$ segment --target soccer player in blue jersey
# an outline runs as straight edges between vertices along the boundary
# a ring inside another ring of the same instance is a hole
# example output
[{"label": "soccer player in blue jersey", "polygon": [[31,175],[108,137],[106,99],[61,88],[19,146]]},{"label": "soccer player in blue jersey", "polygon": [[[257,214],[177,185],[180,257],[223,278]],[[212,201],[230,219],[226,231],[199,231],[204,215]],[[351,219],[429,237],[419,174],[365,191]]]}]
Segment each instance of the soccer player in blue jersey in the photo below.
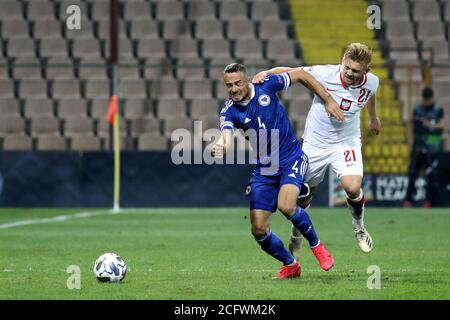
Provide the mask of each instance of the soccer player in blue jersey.
[{"label": "soccer player in blue jersey", "polygon": [[308,158],[303,152],[285,111],[276,95],[278,91],[287,89],[292,83],[299,82],[303,84],[324,100],[326,111],[332,116],[342,121],[343,115],[339,107],[324,88],[310,75],[305,71],[298,69],[279,75],[272,75],[266,78],[264,82],[258,85],[250,83],[247,77],[245,66],[238,63],[233,63],[224,68],[224,82],[230,98],[225,103],[220,115],[222,141],[214,145],[212,151],[215,158],[222,158],[233,142],[233,132],[234,128],[241,129],[246,133],[251,131],[255,133],[250,141],[252,147],[257,153],[256,165],[247,188],[246,196],[250,203],[251,230],[255,239],[264,251],[283,263],[276,278],[282,279],[299,277],[301,273],[299,263],[270,228],[271,215],[278,209],[302,234],[309,243],[313,253],[319,262],[323,270],[327,271],[333,267],[334,260],[317,235],[313,225],[307,212],[296,204],[301,191],[309,191],[308,185],[303,184],[304,176],[308,166]]}]

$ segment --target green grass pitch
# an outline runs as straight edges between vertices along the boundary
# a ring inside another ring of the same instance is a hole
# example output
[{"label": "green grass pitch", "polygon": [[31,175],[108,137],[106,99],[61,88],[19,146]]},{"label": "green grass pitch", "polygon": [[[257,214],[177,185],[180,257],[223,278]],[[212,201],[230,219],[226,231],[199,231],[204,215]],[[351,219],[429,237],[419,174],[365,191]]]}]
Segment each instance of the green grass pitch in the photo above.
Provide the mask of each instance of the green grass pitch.
[{"label": "green grass pitch", "polygon": [[[251,236],[247,208],[219,209],[150,209],[124,210],[118,214],[111,214],[108,210],[52,209],[0,209],[0,299],[148,299],[152,300],[191,299],[259,300],[276,299],[450,299],[450,209],[382,209],[368,207],[366,215],[366,225],[374,240],[374,250],[369,254],[361,253],[353,237],[350,216],[346,208],[325,209],[313,208],[310,213],[320,238],[332,253],[337,263],[330,272],[323,272],[305,243],[301,260],[302,278],[281,281],[270,279],[280,268],[280,263],[263,252]],[[118,252],[126,260],[129,271],[123,283],[98,283],[92,272],[93,263],[97,256],[108,251]],[[278,212],[272,218],[272,229],[286,244],[291,224]],[[81,271],[81,289],[67,289],[70,274],[66,272],[69,265],[78,265]],[[379,267],[381,288],[367,289],[370,282],[372,266]]]}]

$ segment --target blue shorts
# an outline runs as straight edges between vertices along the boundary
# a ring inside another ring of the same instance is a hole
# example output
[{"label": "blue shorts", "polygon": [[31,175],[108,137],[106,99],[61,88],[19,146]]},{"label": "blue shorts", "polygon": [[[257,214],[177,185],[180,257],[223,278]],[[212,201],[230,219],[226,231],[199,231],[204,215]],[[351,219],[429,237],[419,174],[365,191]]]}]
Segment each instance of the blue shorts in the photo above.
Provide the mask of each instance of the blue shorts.
[{"label": "blue shorts", "polygon": [[250,203],[250,210],[257,209],[275,212],[277,209],[278,194],[281,187],[286,184],[292,184],[297,186],[301,191],[308,164],[308,157],[303,153],[295,158],[286,165],[280,168],[275,175],[267,176],[263,176],[258,168],[254,169],[246,190],[246,198]]}]

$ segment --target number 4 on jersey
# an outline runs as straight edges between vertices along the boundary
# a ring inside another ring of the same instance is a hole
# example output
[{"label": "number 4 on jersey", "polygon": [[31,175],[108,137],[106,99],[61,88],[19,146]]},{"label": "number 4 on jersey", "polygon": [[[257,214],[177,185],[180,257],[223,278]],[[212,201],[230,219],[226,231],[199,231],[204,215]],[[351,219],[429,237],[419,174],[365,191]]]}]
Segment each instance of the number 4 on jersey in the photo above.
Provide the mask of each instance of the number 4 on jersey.
[{"label": "number 4 on jersey", "polygon": [[265,124],[261,121],[260,117],[258,115],[258,119],[259,129],[266,129],[266,128]]}]

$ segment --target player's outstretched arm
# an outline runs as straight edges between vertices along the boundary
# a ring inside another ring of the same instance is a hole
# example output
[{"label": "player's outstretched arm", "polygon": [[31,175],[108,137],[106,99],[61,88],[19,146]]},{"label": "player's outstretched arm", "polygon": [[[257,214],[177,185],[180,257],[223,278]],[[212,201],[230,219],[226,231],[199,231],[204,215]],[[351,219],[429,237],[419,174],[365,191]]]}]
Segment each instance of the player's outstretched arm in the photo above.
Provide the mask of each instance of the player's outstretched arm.
[{"label": "player's outstretched arm", "polygon": [[322,99],[325,103],[325,107],[328,115],[333,117],[340,121],[344,120],[344,115],[338,104],[326,90],[312,75],[305,71],[301,68],[297,68],[288,72],[292,82],[299,82],[309,89]]},{"label": "player's outstretched arm", "polygon": [[367,104],[367,108],[369,115],[369,130],[370,130],[372,134],[378,135],[380,132],[381,128],[381,124],[380,120],[377,115],[376,110],[375,102],[376,100],[375,96],[373,96],[368,100]]},{"label": "player's outstretched arm", "polygon": [[262,71],[255,75],[252,80],[253,83],[258,84],[262,83],[266,77],[272,74],[276,74],[275,75],[294,70],[294,68],[286,67],[276,67],[268,70]]},{"label": "player's outstretched arm", "polygon": [[225,154],[227,150],[227,149],[230,145],[233,137],[232,136],[232,130],[228,129],[224,129],[223,131],[222,129],[222,135],[218,142],[212,147],[212,154],[214,158],[222,158]]}]

